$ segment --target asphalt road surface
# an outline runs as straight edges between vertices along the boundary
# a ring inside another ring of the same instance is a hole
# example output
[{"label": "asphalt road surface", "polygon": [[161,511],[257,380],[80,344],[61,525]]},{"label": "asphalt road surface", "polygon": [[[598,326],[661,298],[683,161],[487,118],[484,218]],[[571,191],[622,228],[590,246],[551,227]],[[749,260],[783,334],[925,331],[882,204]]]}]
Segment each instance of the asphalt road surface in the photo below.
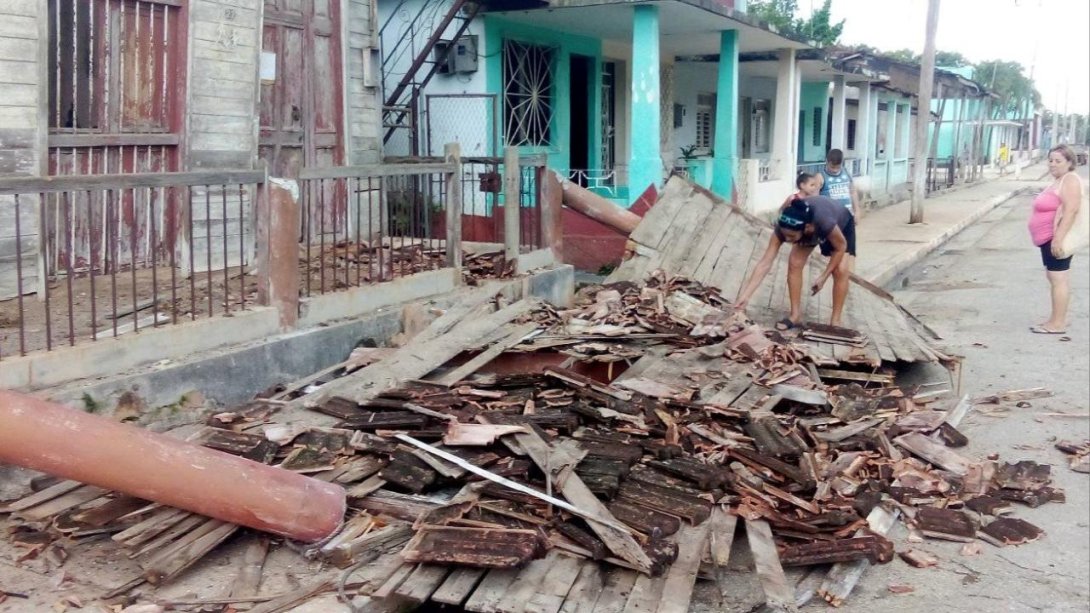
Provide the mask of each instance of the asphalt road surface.
[{"label": "asphalt road surface", "polygon": [[[1003,406],[1000,411],[970,413],[960,427],[971,441],[962,454],[978,459],[997,452],[1004,461],[1032,460],[1053,465],[1054,484],[1066,491],[1067,502],[1032,509],[1015,503],[1015,515],[1042,528],[1047,535],[1035,543],[997,548],[982,541],[979,555],[962,555],[962,544],[927,539],[924,543],[909,543],[907,531],[899,525],[891,535],[898,551],[912,548],[926,550],[941,559],[938,567],[916,569],[899,560],[868,570],[841,612],[979,611],[1014,612],[1032,611],[1085,612],[1090,610],[1090,475],[1072,472],[1054,445],[1059,439],[1082,440],[1090,438],[1090,262],[1086,249],[1075,257],[1072,268],[1073,296],[1067,339],[1031,334],[1027,328],[1048,318],[1048,287],[1037,249],[1031,243],[1025,226],[1033,194],[1008,201],[891,284],[900,303],[943,336],[942,346],[964,358],[961,381],[962,393],[976,397],[1011,390],[1045,386],[1055,393],[1054,397],[1032,401],[1028,407]],[[702,581],[693,608],[698,611],[750,611],[763,600],[757,581],[749,569],[748,552],[737,541],[731,567],[732,596],[720,604],[712,586]],[[943,373],[921,368],[912,375],[925,380],[941,380]],[[832,608],[817,599],[803,610],[818,611]],[[893,593],[889,586],[911,586],[911,593]]]}]

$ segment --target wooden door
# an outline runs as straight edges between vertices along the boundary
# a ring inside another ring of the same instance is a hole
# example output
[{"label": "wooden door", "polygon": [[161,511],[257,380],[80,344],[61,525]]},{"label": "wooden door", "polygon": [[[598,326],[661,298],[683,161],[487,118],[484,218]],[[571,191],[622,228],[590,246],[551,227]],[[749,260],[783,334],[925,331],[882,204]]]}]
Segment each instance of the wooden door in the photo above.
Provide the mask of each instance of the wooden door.
[{"label": "wooden door", "polygon": [[262,52],[275,54],[276,73],[273,82],[263,82],[260,109],[260,157],[267,162],[272,176],[295,177],[303,166],[330,166],[343,164],[342,109],[342,86],[339,1],[334,0],[265,0]]}]

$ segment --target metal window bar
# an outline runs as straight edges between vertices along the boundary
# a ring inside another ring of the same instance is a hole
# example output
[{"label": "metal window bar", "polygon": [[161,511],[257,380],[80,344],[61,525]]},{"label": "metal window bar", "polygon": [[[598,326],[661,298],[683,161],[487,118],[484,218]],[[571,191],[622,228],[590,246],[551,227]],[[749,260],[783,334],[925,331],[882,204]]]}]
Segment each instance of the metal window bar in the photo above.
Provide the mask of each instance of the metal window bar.
[{"label": "metal window bar", "polygon": [[[0,208],[10,208],[14,216],[14,262],[0,266],[0,282],[14,277],[14,295],[0,295],[0,358],[126,334],[204,316],[213,317],[248,308],[257,282],[245,274],[253,247],[245,222],[258,184],[265,180],[262,171],[226,171],[222,172],[148,173],[38,178],[28,177],[0,178]],[[40,256],[23,250],[37,241],[57,246],[57,267],[39,266]],[[146,225],[147,235],[136,232],[123,222],[138,215],[163,221]],[[215,210],[220,214],[217,220],[209,214]],[[138,256],[143,247],[148,257]],[[35,292],[38,299],[25,299]]]}]

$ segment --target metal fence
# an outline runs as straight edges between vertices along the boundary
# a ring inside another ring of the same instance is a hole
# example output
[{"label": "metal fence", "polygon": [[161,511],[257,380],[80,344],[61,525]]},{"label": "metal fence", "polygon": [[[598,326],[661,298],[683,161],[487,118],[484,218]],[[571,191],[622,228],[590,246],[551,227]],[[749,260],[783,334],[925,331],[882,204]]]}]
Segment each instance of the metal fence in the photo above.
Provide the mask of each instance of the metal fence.
[{"label": "metal fence", "polygon": [[0,358],[77,342],[117,336],[147,328],[227,314],[253,304],[255,292],[245,270],[253,255],[252,205],[264,179],[264,171],[227,171],[0,179],[0,215],[7,237],[0,241]]},{"label": "metal fence", "polygon": [[953,157],[946,158],[927,158],[926,181],[926,187],[927,193],[951,187],[955,184],[956,180],[957,166],[957,159]]},{"label": "metal fence", "polygon": [[461,207],[461,201],[451,202],[451,184],[460,180],[461,172],[458,163],[427,162],[348,167],[304,169],[300,176],[301,252],[301,296],[308,296],[368,285],[454,264],[448,251],[448,206]]}]

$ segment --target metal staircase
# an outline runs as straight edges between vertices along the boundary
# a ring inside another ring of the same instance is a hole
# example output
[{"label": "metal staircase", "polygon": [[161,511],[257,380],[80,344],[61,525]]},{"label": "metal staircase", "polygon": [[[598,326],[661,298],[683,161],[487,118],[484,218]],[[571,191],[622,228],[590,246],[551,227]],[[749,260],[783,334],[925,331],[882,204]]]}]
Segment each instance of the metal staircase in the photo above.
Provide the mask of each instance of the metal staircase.
[{"label": "metal staircase", "polygon": [[[398,20],[407,24],[393,45],[384,46],[382,64],[382,83],[390,83],[406,55],[413,58],[409,68],[401,75],[396,85],[386,95],[382,107],[383,139],[384,146],[398,131],[404,131],[410,141],[410,155],[419,155],[419,101],[421,93],[446,59],[453,45],[449,45],[437,55],[435,49],[453,23],[455,29],[449,40],[456,41],[465,33],[470,23],[480,10],[480,3],[469,0],[426,0],[411,20],[405,20],[402,13],[407,0],[401,0],[380,31],[380,39],[385,41],[384,34]],[[431,33],[420,48],[418,40],[430,28]],[[451,2],[444,14],[442,10],[447,2]]]}]

